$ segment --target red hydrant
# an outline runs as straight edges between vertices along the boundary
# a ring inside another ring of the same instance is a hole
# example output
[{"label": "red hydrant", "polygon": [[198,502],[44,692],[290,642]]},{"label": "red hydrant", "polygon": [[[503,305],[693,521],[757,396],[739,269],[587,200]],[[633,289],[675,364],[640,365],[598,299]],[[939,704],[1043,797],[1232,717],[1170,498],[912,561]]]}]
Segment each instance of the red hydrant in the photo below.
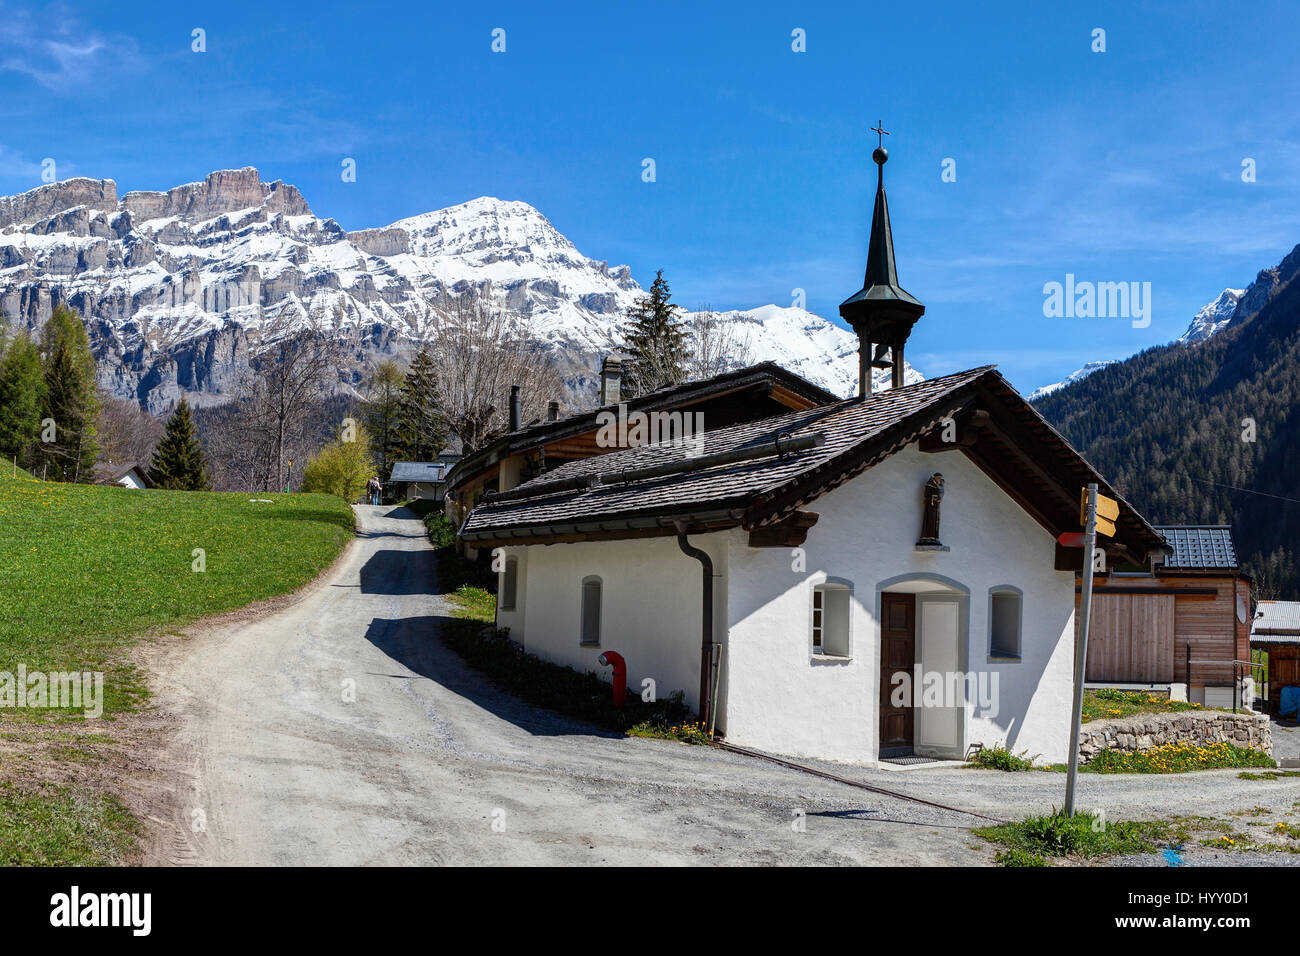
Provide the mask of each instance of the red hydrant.
[{"label": "red hydrant", "polygon": [[598,659],[598,663],[605,666],[613,666],[613,702],[616,707],[621,709],[625,706],[626,690],[626,662],[621,654],[611,651],[605,651]]}]

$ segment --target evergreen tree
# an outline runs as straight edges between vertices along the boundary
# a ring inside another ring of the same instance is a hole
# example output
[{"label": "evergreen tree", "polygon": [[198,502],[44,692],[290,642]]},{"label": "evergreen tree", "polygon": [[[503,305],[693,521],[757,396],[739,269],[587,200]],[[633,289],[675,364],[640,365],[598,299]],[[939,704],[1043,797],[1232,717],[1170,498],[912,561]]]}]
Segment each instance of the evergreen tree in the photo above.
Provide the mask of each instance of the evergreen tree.
[{"label": "evergreen tree", "polygon": [[400,454],[402,431],[405,377],[397,363],[388,359],[378,365],[366,382],[367,399],[361,415],[371,437],[371,451],[378,466],[380,475],[385,478],[389,475],[392,464]]},{"label": "evergreen tree", "polygon": [[437,375],[434,361],[426,346],[422,347],[414,359],[401,387],[400,414],[395,445],[395,450],[402,459],[412,461],[432,461],[446,446],[448,435],[447,424],[438,403]]},{"label": "evergreen tree", "polygon": [[41,345],[46,392],[41,418],[53,421],[52,440],[46,441],[44,430],[37,448],[39,462],[48,466],[48,478],[65,481],[91,481],[98,452],[96,424],[99,402],[95,380],[95,365],[86,330],[79,315],[67,306],[58,305],[43,329]]},{"label": "evergreen tree", "polygon": [[33,464],[36,443],[40,432],[40,421],[46,395],[46,386],[39,353],[34,343],[23,334],[11,340],[0,359],[0,453],[7,458],[17,458],[20,465],[26,468]]},{"label": "evergreen tree", "polygon": [[168,422],[164,436],[155,451],[149,477],[157,487],[178,490],[209,490],[211,486],[209,466],[198,438],[190,408],[186,400],[182,398]]},{"label": "evergreen tree", "polygon": [[1300,386],[1300,262],[1288,256],[1273,295],[1253,314],[1235,316],[1229,326],[1198,345],[1173,344],[1151,348],[1039,399],[1035,407],[1153,524],[1231,524],[1238,560],[1255,577],[1257,593],[1287,599],[1300,598],[1300,497],[1296,477],[1300,472],[1300,429],[1296,428]]},{"label": "evergreen tree", "polygon": [[643,297],[629,310],[623,330],[625,346],[631,357],[624,363],[625,397],[631,397],[684,382],[687,374],[687,365],[690,355],[686,329],[677,314],[678,307],[671,304],[668,284],[659,269],[647,295]]}]

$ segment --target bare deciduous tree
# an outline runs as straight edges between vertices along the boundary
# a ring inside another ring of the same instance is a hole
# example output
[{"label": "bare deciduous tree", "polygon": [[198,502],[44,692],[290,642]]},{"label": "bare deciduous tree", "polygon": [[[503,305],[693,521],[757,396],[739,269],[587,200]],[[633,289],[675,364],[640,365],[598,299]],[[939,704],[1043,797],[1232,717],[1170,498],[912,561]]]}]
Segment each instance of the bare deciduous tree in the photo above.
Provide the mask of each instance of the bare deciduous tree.
[{"label": "bare deciduous tree", "polygon": [[218,487],[231,486],[252,489],[279,489],[289,484],[289,459],[305,464],[306,455],[320,446],[320,415],[337,385],[345,347],[336,322],[332,330],[320,318],[300,325],[297,316],[290,315],[269,323],[249,346],[251,359],[236,388],[237,400],[205,429],[205,440],[209,443]]},{"label": "bare deciduous tree", "polygon": [[686,322],[687,341],[690,349],[686,362],[687,378],[694,381],[705,379],[752,364],[753,357],[749,332],[738,321],[725,319],[711,308],[705,308],[689,316]]},{"label": "bare deciduous tree", "polygon": [[140,407],[136,402],[117,398],[101,391],[99,410],[96,423],[100,448],[99,460],[107,464],[123,464],[134,462],[146,469],[149,465],[154,449],[165,431],[164,424]]},{"label": "bare deciduous tree", "polygon": [[476,448],[507,429],[511,386],[520,385],[522,423],[544,416],[547,403],[563,394],[564,386],[547,352],[534,338],[528,318],[498,307],[492,300],[490,289],[442,299],[432,313],[427,346],[436,368],[438,400],[448,425],[460,438],[467,452]]}]

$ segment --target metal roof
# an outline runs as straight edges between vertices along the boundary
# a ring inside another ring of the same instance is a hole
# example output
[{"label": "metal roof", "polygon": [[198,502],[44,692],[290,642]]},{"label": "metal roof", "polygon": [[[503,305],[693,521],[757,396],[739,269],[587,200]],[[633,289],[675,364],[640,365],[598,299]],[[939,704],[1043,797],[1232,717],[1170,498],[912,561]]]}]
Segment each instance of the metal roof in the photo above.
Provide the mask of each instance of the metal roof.
[{"label": "metal roof", "polygon": [[1294,644],[1300,642],[1300,602],[1292,601],[1259,601],[1257,609],[1258,618],[1253,622],[1251,643],[1277,643]]},{"label": "metal roof", "polygon": [[443,462],[396,462],[393,466],[390,480],[396,482],[435,482],[442,481],[449,463]]},{"label": "metal roof", "polygon": [[1238,561],[1232,539],[1230,526],[1155,526],[1174,550],[1165,557],[1164,567],[1172,569],[1237,569]]}]

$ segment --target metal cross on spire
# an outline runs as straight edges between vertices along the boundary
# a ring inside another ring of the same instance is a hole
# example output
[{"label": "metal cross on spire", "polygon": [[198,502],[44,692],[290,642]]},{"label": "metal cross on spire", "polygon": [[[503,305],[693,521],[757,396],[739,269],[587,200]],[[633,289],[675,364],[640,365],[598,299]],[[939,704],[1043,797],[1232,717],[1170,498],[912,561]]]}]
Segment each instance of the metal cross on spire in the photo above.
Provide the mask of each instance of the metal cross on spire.
[{"label": "metal cross on spire", "polygon": [[883,136],[891,134],[883,129],[883,121],[878,120],[878,126],[870,129],[878,133],[878,146],[883,146]]}]

